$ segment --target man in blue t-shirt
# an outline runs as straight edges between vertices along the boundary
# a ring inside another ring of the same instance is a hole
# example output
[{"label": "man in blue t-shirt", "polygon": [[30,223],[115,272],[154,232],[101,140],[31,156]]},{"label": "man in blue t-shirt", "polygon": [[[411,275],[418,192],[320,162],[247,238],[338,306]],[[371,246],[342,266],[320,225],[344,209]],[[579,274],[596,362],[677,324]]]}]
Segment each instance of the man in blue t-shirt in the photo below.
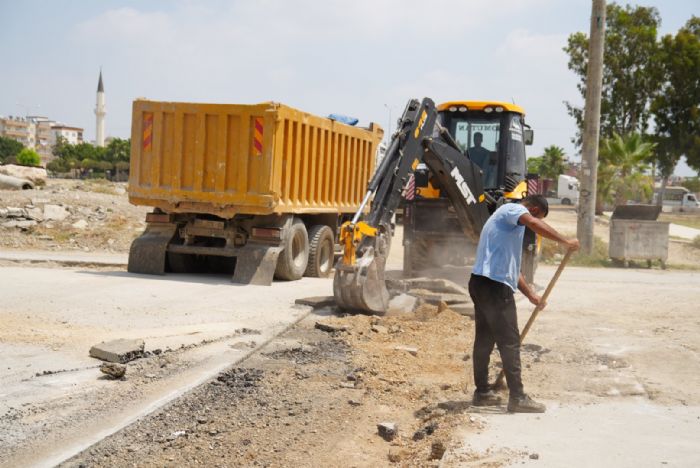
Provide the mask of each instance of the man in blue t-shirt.
[{"label": "man in blue t-shirt", "polygon": [[565,238],[542,220],[548,213],[548,201],[541,195],[530,195],[519,203],[508,203],[498,208],[485,224],[480,237],[476,258],[469,284],[469,291],[475,307],[475,337],[473,355],[475,390],[473,404],[477,406],[500,404],[500,397],[490,389],[488,381],[488,366],[494,345],[498,345],[509,390],[508,412],[545,412],[545,406],[532,400],[524,392],[521,377],[520,352],[520,339],[514,295],[517,288],[535,305],[539,305],[541,299],[530,287],[520,272],[524,231],[526,226],[542,236],[558,242],[573,250],[579,249],[579,240]]}]

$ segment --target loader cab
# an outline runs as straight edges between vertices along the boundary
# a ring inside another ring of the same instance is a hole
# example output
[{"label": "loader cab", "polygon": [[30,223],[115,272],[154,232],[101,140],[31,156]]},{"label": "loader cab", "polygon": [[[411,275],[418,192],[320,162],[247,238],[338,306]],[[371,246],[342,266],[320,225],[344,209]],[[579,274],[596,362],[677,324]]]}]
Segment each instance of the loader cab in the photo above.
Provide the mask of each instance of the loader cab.
[{"label": "loader cab", "polygon": [[443,127],[447,128],[461,149],[483,172],[484,189],[493,194],[498,193],[510,198],[521,199],[526,189],[525,177],[526,173],[526,162],[525,145],[532,144],[533,132],[524,122],[524,110],[517,105],[500,102],[454,101],[445,103],[438,106],[439,115],[438,120]]}]

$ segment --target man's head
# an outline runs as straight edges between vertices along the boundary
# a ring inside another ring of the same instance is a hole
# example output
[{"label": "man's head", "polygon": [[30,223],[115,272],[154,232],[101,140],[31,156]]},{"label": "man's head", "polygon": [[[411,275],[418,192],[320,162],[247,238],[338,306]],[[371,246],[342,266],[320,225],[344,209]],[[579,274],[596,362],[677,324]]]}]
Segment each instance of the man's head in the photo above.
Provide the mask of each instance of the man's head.
[{"label": "man's head", "polygon": [[543,195],[537,194],[532,194],[534,195],[529,195],[522,200],[522,204],[527,208],[531,215],[539,219],[542,219],[546,217],[548,213],[548,204],[547,200]]},{"label": "man's head", "polygon": [[478,132],[474,133],[474,144],[476,147],[480,147],[482,143],[483,139],[483,137],[482,133]]}]

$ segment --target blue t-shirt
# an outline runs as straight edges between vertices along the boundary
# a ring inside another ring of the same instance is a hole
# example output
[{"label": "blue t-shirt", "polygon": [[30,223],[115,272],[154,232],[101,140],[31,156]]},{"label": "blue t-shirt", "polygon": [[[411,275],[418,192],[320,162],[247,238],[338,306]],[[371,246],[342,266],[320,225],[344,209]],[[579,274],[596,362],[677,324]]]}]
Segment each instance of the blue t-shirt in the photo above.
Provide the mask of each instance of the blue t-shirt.
[{"label": "blue t-shirt", "polygon": [[525,226],[518,224],[519,218],[529,211],[523,205],[516,203],[508,203],[497,209],[487,221],[482,230],[477,250],[476,259],[472,272],[475,274],[487,277],[495,281],[506,284],[516,291],[520,271],[523,239]]}]

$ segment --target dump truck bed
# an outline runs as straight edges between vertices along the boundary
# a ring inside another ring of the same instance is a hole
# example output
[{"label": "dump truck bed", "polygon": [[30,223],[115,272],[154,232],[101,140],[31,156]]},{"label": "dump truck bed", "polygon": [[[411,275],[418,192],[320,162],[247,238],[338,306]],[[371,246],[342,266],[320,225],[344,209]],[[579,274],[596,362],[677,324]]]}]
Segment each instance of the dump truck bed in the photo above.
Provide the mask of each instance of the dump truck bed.
[{"label": "dump truck bed", "polygon": [[237,214],[265,215],[275,213],[352,213],[360,203],[374,168],[376,148],[384,133],[378,125],[372,123],[369,129],[353,127],[275,103],[251,105],[179,103],[138,100],[133,103],[129,197],[133,204],[157,207],[168,213],[203,213],[229,218]]}]

